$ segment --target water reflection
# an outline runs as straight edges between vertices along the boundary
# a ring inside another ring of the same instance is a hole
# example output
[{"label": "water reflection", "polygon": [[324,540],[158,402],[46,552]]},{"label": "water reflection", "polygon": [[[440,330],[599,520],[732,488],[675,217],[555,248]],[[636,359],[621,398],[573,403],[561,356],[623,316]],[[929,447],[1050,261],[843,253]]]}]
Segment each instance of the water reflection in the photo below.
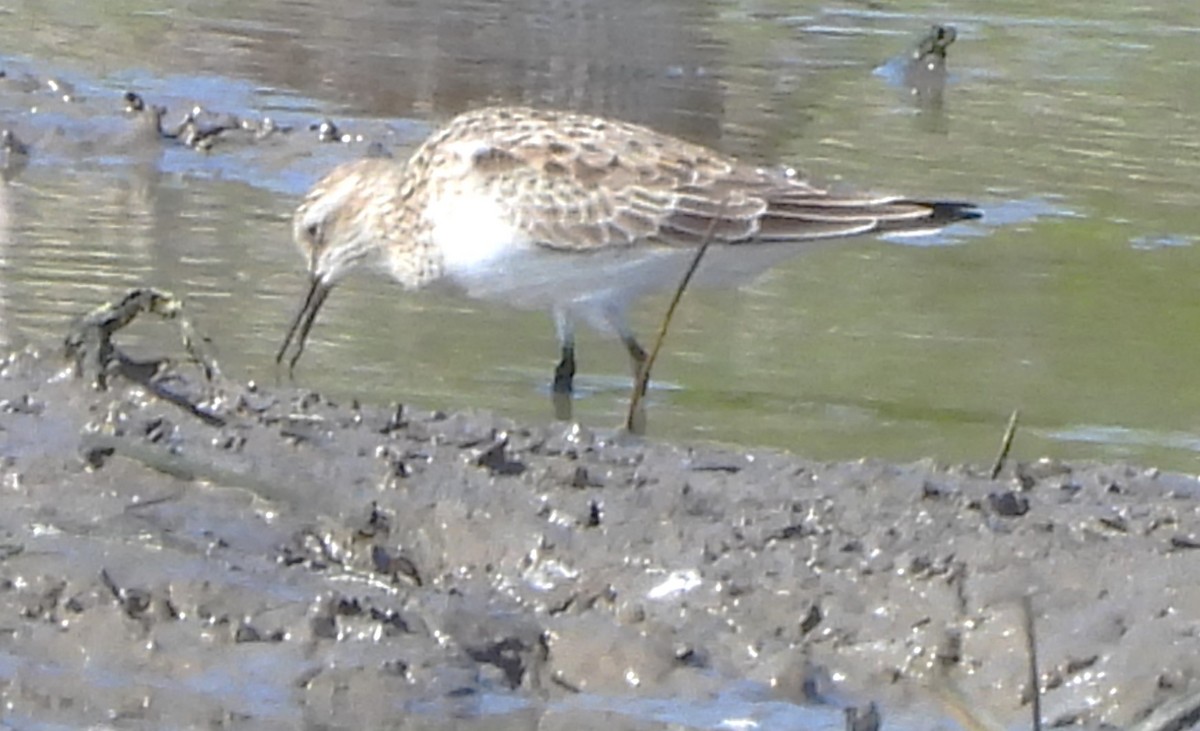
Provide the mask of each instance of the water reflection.
[{"label": "water reflection", "polygon": [[[936,18],[806,2],[712,3],[358,2],[346,7],[311,2],[193,3],[182,9],[120,15],[78,0],[27,1],[5,16],[11,50],[27,59],[0,59],[14,80],[0,89],[0,123],[34,145],[29,164],[4,190],[10,219],[0,282],[5,332],[56,338],[63,318],[105,299],[125,283],[152,283],[190,296],[198,321],[211,323],[231,373],[270,378],[271,357],[303,281],[286,223],[300,193],[324,172],[380,139],[399,156],[452,113],[494,102],[561,106],[630,119],[760,162],[781,162],[856,185],[985,201],[993,225],[968,245],[919,249],[866,240],[797,257],[740,290],[689,292],[655,375],[680,388],[651,394],[656,433],[784,446],[819,456],[989,458],[1009,412],[1021,406],[1028,451],[1070,456],[1122,455],[1186,467],[1195,457],[1169,446],[1188,443],[1200,405],[1192,367],[1200,346],[1178,335],[1200,327],[1192,279],[1200,254],[1194,212],[1200,206],[1194,11],[1178,5],[1142,9],[1074,3],[1036,14],[1023,4],[946,5]],[[382,278],[365,276],[347,285],[323,321],[318,362],[309,365],[306,386],[378,400],[396,398],[440,407],[485,406],[522,418],[544,419],[543,383],[557,353],[543,316],[481,306],[442,292],[405,296]],[[198,152],[168,145],[144,160],[112,140],[123,133],[120,95],[130,86],[179,113],[198,102],[215,109],[270,114],[302,131],[327,116],[365,141],[351,145],[262,146]],[[954,23],[961,34],[949,51],[953,75],[938,107],[921,111],[870,71],[934,23]],[[579,415],[595,425],[618,422],[626,395],[621,348],[582,342],[598,384]],[[1053,437],[1081,425],[1094,434],[1169,434],[1169,441],[1063,440]],[[43,76],[68,79],[89,116],[54,96]],[[651,298],[633,327],[652,333],[663,303]]]},{"label": "water reflection", "polygon": [[717,6],[710,2],[656,3],[628,0],[599,3],[580,0],[455,3],[424,1],[399,3],[377,0],[356,3],[335,14],[325,2],[247,3],[230,18],[227,6],[197,7],[201,32],[180,34],[171,45],[170,66],[183,69],[199,68],[244,77],[379,116],[445,118],[464,110],[497,102],[555,107],[619,117],[708,143],[719,138],[722,113],[721,44],[706,32],[715,23]]}]

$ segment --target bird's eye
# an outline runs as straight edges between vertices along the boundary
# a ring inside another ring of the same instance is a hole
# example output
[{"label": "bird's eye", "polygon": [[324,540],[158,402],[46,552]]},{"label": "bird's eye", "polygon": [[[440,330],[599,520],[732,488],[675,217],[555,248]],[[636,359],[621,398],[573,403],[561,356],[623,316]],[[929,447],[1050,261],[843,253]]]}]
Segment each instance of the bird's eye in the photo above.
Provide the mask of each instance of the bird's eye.
[{"label": "bird's eye", "polygon": [[320,222],[314,222],[307,225],[305,228],[306,233],[310,239],[315,242],[320,240],[322,232],[322,226]]}]

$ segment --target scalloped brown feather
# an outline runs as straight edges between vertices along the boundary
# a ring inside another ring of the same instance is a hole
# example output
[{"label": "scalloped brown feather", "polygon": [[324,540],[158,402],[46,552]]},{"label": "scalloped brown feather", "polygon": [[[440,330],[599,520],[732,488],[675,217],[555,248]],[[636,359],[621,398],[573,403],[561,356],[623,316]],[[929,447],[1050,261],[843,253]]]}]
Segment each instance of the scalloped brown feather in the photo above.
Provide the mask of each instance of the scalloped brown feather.
[{"label": "scalloped brown feather", "polygon": [[[477,185],[503,203],[513,223],[539,245],[556,250],[579,251],[643,244],[677,246],[697,246],[716,217],[713,235],[716,242],[793,241],[859,234],[877,230],[929,229],[976,215],[972,206],[873,196],[834,194],[803,179],[749,166],[705,148],[637,125],[573,113],[507,107],[483,109],[461,115],[431,137],[409,164],[416,176],[429,178],[434,196],[446,191],[445,186]],[[470,151],[470,161],[448,165],[445,160],[457,150]]]}]

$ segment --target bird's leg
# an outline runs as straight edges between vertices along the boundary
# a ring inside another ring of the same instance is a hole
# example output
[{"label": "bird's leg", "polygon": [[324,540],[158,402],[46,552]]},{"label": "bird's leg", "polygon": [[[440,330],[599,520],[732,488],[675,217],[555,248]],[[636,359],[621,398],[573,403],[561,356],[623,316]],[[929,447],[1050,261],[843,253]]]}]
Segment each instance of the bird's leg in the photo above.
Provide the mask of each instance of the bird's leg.
[{"label": "bird's leg", "polygon": [[625,347],[631,359],[632,374],[636,384],[641,376],[649,355],[637,341],[636,336],[628,323],[623,310],[615,307],[611,307],[604,312],[604,317],[610,327],[617,333]]},{"label": "bird's leg", "polygon": [[649,382],[648,376],[643,381],[644,371],[648,364],[648,356],[646,352],[631,334],[622,334],[622,340],[630,356],[634,381],[634,388],[641,388],[636,399],[636,409],[632,405],[627,425],[631,433],[638,435],[645,435],[647,421],[644,396]]},{"label": "bird's leg", "polygon": [[574,350],[574,335],[573,326],[565,311],[556,310],[554,314],[560,343],[560,359],[555,369],[552,387],[552,400],[556,420],[567,421],[572,419],[573,380],[576,372],[576,364]]},{"label": "bird's leg", "polygon": [[639,389],[635,397],[631,397],[630,412],[627,422],[630,431],[635,434],[644,434],[646,429],[646,420],[644,396],[648,385],[648,376],[643,381],[644,372],[648,365],[648,354],[638,342],[635,335],[629,325],[623,310],[615,307],[609,309],[604,313],[608,324],[616,331],[629,354],[635,389]]},{"label": "bird's leg", "polygon": [[561,358],[555,369],[552,388],[555,393],[571,394],[573,390],[573,379],[576,372],[576,364],[573,344],[568,343],[563,345],[561,349]]},{"label": "bird's leg", "polygon": [[556,365],[552,387],[552,401],[554,409],[555,419],[562,421],[568,421],[572,420],[573,404],[573,378],[576,370],[573,344],[566,344],[562,346],[560,362]]},{"label": "bird's leg", "polygon": [[[631,334],[622,334],[622,341],[626,348],[629,354],[635,383],[640,379],[648,357],[647,353]],[[643,384],[642,392],[644,392],[647,384]]]}]

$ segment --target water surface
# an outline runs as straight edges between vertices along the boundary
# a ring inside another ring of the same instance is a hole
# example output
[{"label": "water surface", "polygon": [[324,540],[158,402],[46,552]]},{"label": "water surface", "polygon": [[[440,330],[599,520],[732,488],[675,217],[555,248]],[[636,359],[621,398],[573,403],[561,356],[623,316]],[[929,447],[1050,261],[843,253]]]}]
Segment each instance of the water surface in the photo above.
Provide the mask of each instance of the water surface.
[{"label": "water surface", "polygon": [[[1196,276],[1200,266],[1199,60],[1200,9],[1186,4],[996,3],[916,3],[900,14],[850,2],[361,2],[201,1],[168,11],[151,2],[96,3],[40,0],[12,3],[1,19],[9,40],[3,67],[67,79],[93,105],[111,104],[115,121],[76,118],[44,88],[0,111],[0,123],[37,135],[62,129],[0,193],[0,339],[10,344],[57,338],[67,318],[136,284],[152,283],[186,296],[233,376],[273,381],[273,356],[303,288],[302,262],[290,242],[288,216],[306,187],[332,165],[363,153],[366,144],[316,146],[301,156],[266,149],[167,150],[152,156],[108,142],[119,132],[120,92],[132,87],[179,112],[196,102],[233,112],[269,114],[301,130],[325,117],[386,142],[399,155],[453,113],[493,102],[559,106],[631,119],[763,164],[778,162],[858,186],[981,202],[989,219],[929,246],[862,238],[793,258],[742,289],[689,292],[658,366],[649,415],[654,436],[776,446],[817,457],[989,461],[1011,410],[1022,410],[1017,456],[1123,459],[1191,470],[1200,448]],[[549,419],[547,384],[557,353],[550,318],[436,292],[407,294],[380,275],[363,273],[335,289],[299,371],[300,382],[326,393],[444,408],[483,407],[522,419]],[[957,25],[950,81],[939,105],[922,105],[871,70],[915,41],[932,21]],[[580,419],[599,427],[618,423],[627,397],[626,359],[620,344],[583,332],[580,347]],[[636,326],[648,340],[666,303],[661,296],[639,306]]]}]

